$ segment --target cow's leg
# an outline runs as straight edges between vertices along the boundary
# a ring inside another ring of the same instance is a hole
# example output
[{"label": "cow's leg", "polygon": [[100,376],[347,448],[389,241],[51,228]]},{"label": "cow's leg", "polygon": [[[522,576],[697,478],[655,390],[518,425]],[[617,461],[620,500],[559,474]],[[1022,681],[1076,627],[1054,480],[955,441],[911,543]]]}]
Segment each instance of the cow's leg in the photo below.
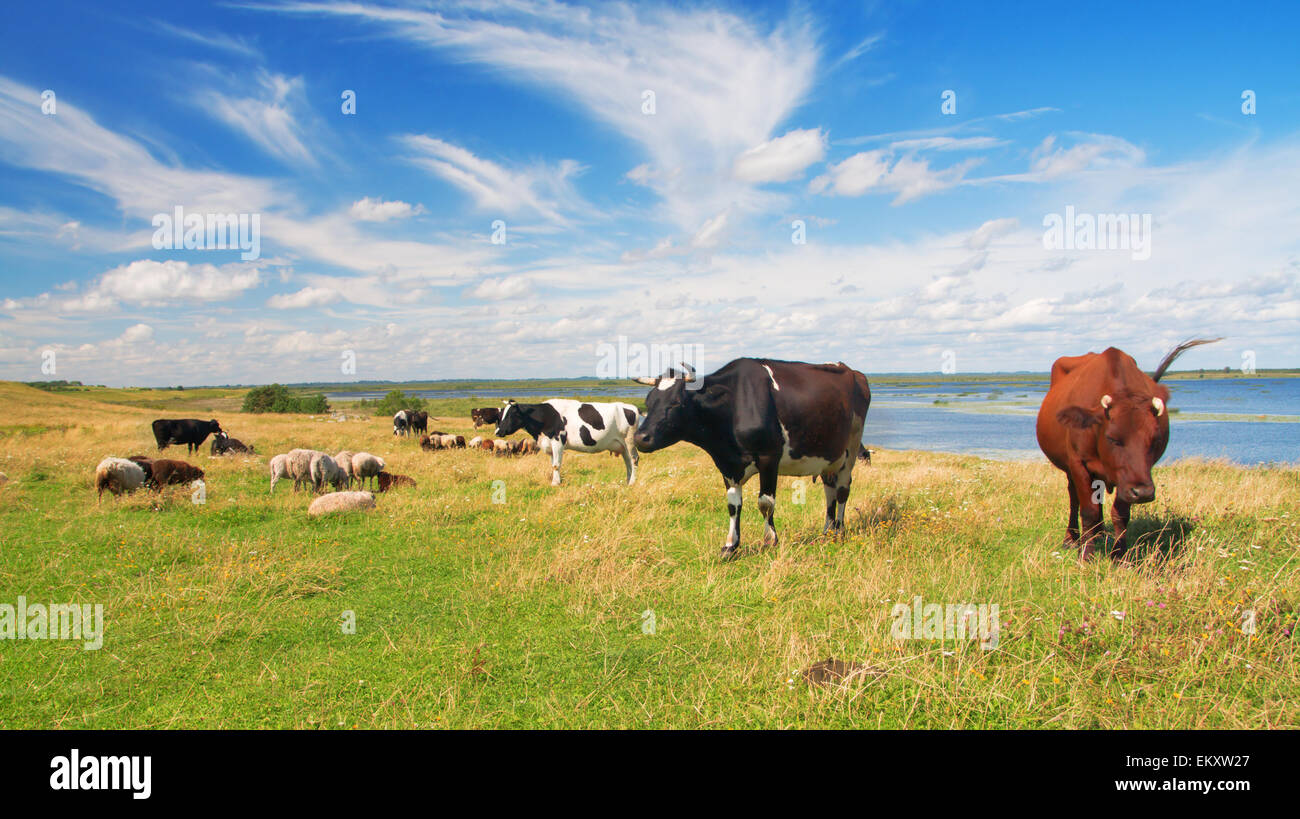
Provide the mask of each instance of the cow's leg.
[{"label": "cow's leg", "polygon": [[1117,492],[1111,508],[1111,516],[1114,527],[1115,541],[1113,555],[1123,555],[1127,549],[1126,532],[1130,520],[1131,508],[1130,503],[1119,499]]},{"label": "cow's leg", "polygon": [[562,455],[566,438],[565,434],[561,433],[553,443],[551,448],[552,460],[552,478],[551,482],[552,486],[557,486],[561,485],[561,473]]},{"label": "cow's leg", "polygon": [[768,459],[759,458],[758,462],[760,483],[760,492],[758,502],[759,513],[765,518],[765,527],[763,541],[765,546],[776,546],[779,541],[774,525],[775,497],[777,489],[779,456]]},{"label": "cow's leg", "polygon": [[740,537],[740,515],[742,507],[742,483],[726,480],[727,489],[726,495],[729,518],[729,526],[727,538],[720,554],[721,560],[729,560],[734,556],[739,547]]},{"label": "cow's leg", "polygon": [[635,427],[631,426],[623,437],[623,453],[627,470],[627,485],[633,485],[636,477],[636,470],[639,463],[639,453],[631,439],[635,432]]},{"label": "cow's leg", "polygon": [[1080,528],[1080,560],[1086,560],[1091,557],[1094,544],[1102,529],[1101,524],[1102,504],[1093,500],[1092,478],[1082,464],[1071,467],[1071,478],[1073,490],[1079,506]]},{"label": "cow's leg", "polygon": [[1070,505],[1070,512],[1066,536],[1063,545],[1069,547],[1077,547],[1079,539],[1079,501],[1075,491],[1073,482],[1067,475],[1067,489]]},{"label": "cow's leg", "polygon": [[852,471],[855,461],[855,453],[849,449],[846,454],[837,476],[836,485],[836,529],[842,533],[845,528],[845,515],[852,482]]}]

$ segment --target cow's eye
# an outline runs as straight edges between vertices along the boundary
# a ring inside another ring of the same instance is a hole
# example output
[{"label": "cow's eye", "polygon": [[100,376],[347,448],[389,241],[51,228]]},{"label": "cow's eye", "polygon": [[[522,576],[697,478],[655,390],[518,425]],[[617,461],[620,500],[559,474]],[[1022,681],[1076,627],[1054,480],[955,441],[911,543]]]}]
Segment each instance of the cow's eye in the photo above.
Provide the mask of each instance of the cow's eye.
[{"label": "cow's eye", "polygon": [[1110,445],[1114,447],[1122,447],[1122,442],[1112,437],[1107,436],[1107,440]]}]

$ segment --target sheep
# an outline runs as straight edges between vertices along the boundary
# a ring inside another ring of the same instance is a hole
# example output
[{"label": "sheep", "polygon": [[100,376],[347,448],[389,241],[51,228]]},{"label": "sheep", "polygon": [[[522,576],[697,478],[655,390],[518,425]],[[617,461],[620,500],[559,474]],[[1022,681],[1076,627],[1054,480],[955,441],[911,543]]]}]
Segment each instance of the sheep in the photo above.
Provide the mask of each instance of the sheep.
[{"label": "sheep", "polygon": [[494,439],[493,443],[495,454],[499,456],[510,454],[512,445],[510,441],[503,439]]},{"label": "sheep", "polygon": [[102,501],[102,493],[107,487],[113,495],[119,495],[125,492],[131,492],[143,485],[145,478],[143,467],[129,460],[113,457],[106,457],[97,466],[95,476],[95,485],[97,492],[97,502]]},{"label": "sheep", "polygon": [[324,454],[315,450],[303,449],[293,449],[288,454],[287,464],[290,476],[294,479],[295,491],[299,488],[300,484],[312,483],[311,470],[311,459],[318,454]]},{"label": "sheep", "polygon": [[151,480],[154,491],[160,492],[163,486],[171,484],[189,484],[197,480],[203,480],[205,476],[204,470],[182,461],[166,459],[154,459],[151,464]]},{"label": "sheep", "polygon": [[451,434],[443,434],[439,436],[441,443],[441,447],[445,449],[459,448],[464,446],[464,440],[462,436],[458,436]]},{"label": "sheep", "polygon": [[309,469],[313,486],[317,492],[321,492],[327,483],[338,489],[347,481],[347,473],[336,463],[332,457],[324,453],[317,453],[312,456]]},{"label": "sheep", "polygon": [[273,457],[270,462],[270,471],[271,479],[270,490],[273,494],[275,484],[281,479],[291,477],[288,466],[288,454],[281,454]]},{"label": "sheep", "polygon": [[481,436],[476,436],[469,440],[468,445],[469,448],[478,448],[483,440]]},{"label": "sheep", "polygon": [[419,445],[422,449],[429,451],[441,448],[441,436],[437,436],[436,438],[426,434],[420,438]]},{"label": "sheep", "polygon": [[350,487],[354,477],[351,464],[354,453],[350,451],[345,450],[340,452],[333,457],[335,462],[344,472],[347,479],[347,486]]},{"label": "sheep", "polygon": [[145,474],[145,486],[153,484],[153,467],[154,459],[141,455],[132,455],[127,459],[139,465]]},{"label": "sheep", "polygon": [[413,479],[405,475],[393,474],[386,471],[382,471],[377,475],[378,487],[378,492],[382,493],[398,487],[407,486],[414,488],[417,484]]},{"label": "sheep", "polygon": [[317,498],[311,503],[308,509],[309,516],[316,517],[339,512],[367,510],[375,507],[374,495],[370,492],[364,491],[347,491],[327,494]]},{"label": "sheep", "polygon": [[495,451],[495,441],[492,439],[484,439],[479,442],[479,447],[484,450],[491,452]]},{"label": "sheep", "polygon": [[384,460],[367,452],[358,452],[353,455],[352,464],[352,473],[359,482],[369,478],[373,486],[373,478],[386,467]]}]

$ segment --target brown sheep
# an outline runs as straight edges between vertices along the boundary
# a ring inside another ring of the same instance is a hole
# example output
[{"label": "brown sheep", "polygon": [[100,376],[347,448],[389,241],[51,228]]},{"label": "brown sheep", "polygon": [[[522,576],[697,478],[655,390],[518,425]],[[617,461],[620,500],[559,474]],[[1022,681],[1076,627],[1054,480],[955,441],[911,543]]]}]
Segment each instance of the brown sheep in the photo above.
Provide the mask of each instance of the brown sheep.
[{"label": "brown sheep", "polygon": [[408,486],[412,488],[416,487],[416,482],[410,477],[403,475],[389,473],[385,471],[381,471],[377,476],[378,488],[378,492],[382,493],[398,487]]},{"label": "brown sheep", "polygon": [[205,474],[202,469],[182,461],[166,459],[155,459],[152,463],[152,482],[154,491],[161,491],[162,486],[173,484],[189,484],[194,481],[204,479]]}]

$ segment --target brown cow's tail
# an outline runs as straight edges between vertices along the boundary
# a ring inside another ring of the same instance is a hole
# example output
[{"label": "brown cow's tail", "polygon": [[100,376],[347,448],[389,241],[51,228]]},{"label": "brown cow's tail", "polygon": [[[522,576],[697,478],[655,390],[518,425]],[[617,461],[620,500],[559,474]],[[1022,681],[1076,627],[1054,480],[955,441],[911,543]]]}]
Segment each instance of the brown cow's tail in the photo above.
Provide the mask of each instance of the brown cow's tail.
[{"label": "brown cow's tail", "polygon": [[1183,352],[1194,347],[1219,341],[1223,339],[1223,337],[1208,339],[1195,339],[1186,341],[1173,348],[1164,358],[1152,376],[1153,381],[1158,382],[1172,364]]}]

